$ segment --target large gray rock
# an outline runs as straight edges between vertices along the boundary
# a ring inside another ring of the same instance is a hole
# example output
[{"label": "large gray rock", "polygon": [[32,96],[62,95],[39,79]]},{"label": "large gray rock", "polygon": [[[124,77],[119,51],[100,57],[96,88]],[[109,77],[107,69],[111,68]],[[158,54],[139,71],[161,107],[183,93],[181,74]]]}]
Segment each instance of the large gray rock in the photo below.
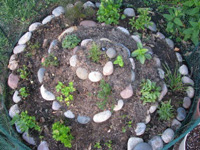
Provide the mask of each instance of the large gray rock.
[{"label": "large gray rock", "polygon": [[81,46],[86,47],[88,44],[93,42],[93,40],[91,39],[85,39],[81,41]]},{"label": "large gray rock", "polygon": [[181,75],[188,75],[189,72],[187,66],[186,65],[182,65],[181,67],[180,65],[179,71]]},{"label": "large gray rock", "polygon": [[186,109],[188,109],[191,105],[191,99],[188,97],[184,97],[183,103],[183,107]]},{"label": "large gray rock", "polygon": [[65,11],[65,9],[61,6],[59,6],[53,10],[52,13],[55,17],[57,17],[64,13]]},{"label": "large gray rock", "polygon": [[108,110],[101,112],[94,115],[93,117],[93,121],[97,123],[101,123],[106,121],[107,120],[111,117],[111,112]]},{"label": "large gray rock", "polygon": [[159,77],[162,79],[166,78],[165,77],[165,71],[164,73],[163,69],[159,68],[157,69],[158,71]]},{"label": "large gray rock", "polygon": [[76,74],[80,79],[84,80],[88,78],[88,73],[86,69],[84,68],[79,67],[78,69],[77,67]]},{"label": "large gray rock", "polygon": [[61,106],[59,102],[55,101],[53,101],[52,105],[52,109],[57,111],[58,110],[59,110]]},{"label": "large gray rock", "polygon": [[167,93],[168,92],[168,88],[167,88],[166,84],[163,84],[161,93],[160,94],[159,99],[157,100],[161,101]]},{"label": "large gray rock", "polygon": [[64,115],[66,117],[71,119],[75,118],[75,116],[71,110],[69,110],[65,112]]},{"label": "large gray rock", "polygon": [[130,137],[127,144],[127,150],[133,150],[136,145],[143,142],[143,139],[142,138],[134,137]]},{"label": "large gray rock", "polygon": [[129,58],[130,62],[131,62],[132,70],[136,69],[135,68],[135,62],[133,58]]},{"label": "large gray rock", "polygon": [[182,63],[183,59],[180,53],[176,52],[176,55],[178,62]]},{"label": "large gray rock", "polygon": [[135,72],[133,71],[131,71],[131,81],[134,82],[135,80]]},{"label": "large gray rock", "polygon": [[157,30],[156,24],[152,21],[149,22],[152,23],[148,26],[147,27],[148,29],[154,32],[158,31]]},{"label": "large gray rock", "polygon": [[40,68],[37,73],[38,79],[38,80],[41,84],[43,81],[44,74],[46,69],[44,68]]},{"label": "large gray rock", "polygon": [[58,36],[58,40],[61,42],[63,38],[66,34],[69,34],[77,30],[77,27],[75,26],[71,26],[73,27],[70,27],[65,30]]},{"label": "large gray rock", "polygon": [[75,67],[77,63],[78,59],[77,61],[77,55],[73,55],[70,59],[70,65],[71,67]]},{"label": "large gray rock", "polygon": [[13,53],[16,54],[23,52],[25,50],[26,46],[25,44],[21,44],[23,45],[18,45],[13,49]]},{"label": "large gray rock", "polygon": [[151,145],[152,149],[153,150],[162,150],[163,146],[164,145],[162,140],[160,136],[154,136],[148,143]]},{"label": "large gray rock", "polygon": [[126,99],[130,98],[133,94],[133,89],[130,83],[124,90],[120,92],[120,96],[124,99]]},{"label": "large gray rock", "polygon": [[104,65],[103,70],[103,75],[108,76],[112,74],[114,70],[114,67],[112,61],[109,61]]},{"label": "large gray rock", "polygon": [[22,135],[22,138],[28,143],[32,145],[36,145],[36,143],[33,137],[29,136],[31,135],[26,132],[25,131]]},{"label": "large gray rock", "polygon": [[78,115],[77,120],[80,124],[85,124],[89,123],[91,119],[89,118],[91,117],[83,116],[79,116]]},{"label": "large gray rock", "polygon": [[135,131],[136,135],[139,136],[143,134],[144,134],[146,127],[145,123],[137,123],[137,125]]},{"label": "large gray rock", "polygon": [[152,113],[153,113],[157,110],[158,106],[158,103],[156,103],[150,106],[152,107],[149,108],[149,112]]},{"label": "large gray rock", "polygon": [[21,113],[20,112],[19,108],[17,104],[15,104],[11,106],[9,110],[9,116],[12,118],[17,114]]},{"label": "large gray rock", "polygon": [[171,39],[167,38],[165,40],[168,46],[172,49],[174,49],[174,43]]},{"label": "large gray rock", "polygon": [[142,43],[140,39],[140,36],[138,35],[132,35],[131,38],[133,38],[136,43]]},{"label": "large gray rock", "polygon": [[187,95],[189,98],[193,98],[194,96],[194,94],[195,92],[193,87],[189,86],[186,90]]},{"label": "large gray rock", "polygon": [[97,71],[92,71],[94,72],[90,72],[88,77],[91,82],[99,82],[102,78],[102,74],[101,73]]},{"label": "large gray rock", "polygon": [[85,20],[80,22],[80,26],[89,27],[94,27],[98,24],[97,23],[91,20]]},{"label": "large gray rock", "polygon": [[43,25],[48,23],[49,22],[54,18],[56,17],[54,15],[50,15],[46,17],[42,20],[42,23]]},{"label": "large gray rock", "polygon": [[138,144],[134,147],[134,149],[132,150],[152,150],[152,148],[148,143],[142,142]]},{"label": "large gray rock", "polygon": [[31,39],[32,33],[31,32],[27,32],[19,39],[18,44],[21,45],[25,44]]},{"label": "large gray rock", "polygon": [[184,120],[186,116],[186,112],[184,108],[180,107],[177,109],[177,117],[176,115],[177,120],[182,121]]},{"label": "large gray rock", "polygon": [[49,91],[47,91],[44,87],[44,85],[42,85],[40,89],[41,94],[43,99],[48,100],[46,101],[51,101],[55,100],[55,95]]},{"label": "large gray rock", "polygon": [[130,33],[126,28],[119,26],[118,25],[117,29],[124,33],[128,35],[130,35]]},{"label": "large gray rock", "polygon": [[32,23],[29,27],[29,32],[32,32],[38,29],[42,24],[39,22],[34,22],[36,23]]},{"label": "large gray rock", "polygon": [[157,38],[161,39],[165,39],[165,37],[161,32],[157,32],[156,35]]},{"label": "large gray rock", "polygon": [[87,2],[83,4],[84,9],[88,8],[92,7],[90,8],[95,8],[95,4],[90,1],[87,1]]},{"label": "large gray rock", "polygon": [[163,132],[161,137],[164,142],[167,143],[168,143],[173,140],[174,136],[174,131],[170,128],[167,129]]},{"label": "large gray rock", "polygon": [[49,150],[48,143],[45,141],[41,141],[38,147],[37,146],[37,150]]},{"label": "large gray rock", "polygon": [[181,122],[176,119],[173,119],[171,125],[171,127],[175,129],[176,130],[181,127]]},{"label": "large gray rock", "polygon": [[111,48],[107,48],[109,49],[106,51],[107,56],[111,59],[116,57],[117,54],[115,49]]},{"label": "large gray rock", "polygon": [[128,8],[124,9],[124,13],[123,11],[124,15],[125,15],[129,17],[131,17],[135,16],[135,12],[133,8]]},{"label": "large gray rock", "polygon": [[48,51],[49,55],[54,49],[58,49],[58,40],[53,40],[50,45]]},{"label": "large gray rock", "polygon": [[19,96],[19,92],[16,90],[13,95],[13,102],[17,103],[21,101],[21,97]]},{"label": "large gray rock", "polygon": [[182,78],[182,82],[185,84],[188,84],[194,86],[194,81],[188,77],[187,76],[183,76]]}]

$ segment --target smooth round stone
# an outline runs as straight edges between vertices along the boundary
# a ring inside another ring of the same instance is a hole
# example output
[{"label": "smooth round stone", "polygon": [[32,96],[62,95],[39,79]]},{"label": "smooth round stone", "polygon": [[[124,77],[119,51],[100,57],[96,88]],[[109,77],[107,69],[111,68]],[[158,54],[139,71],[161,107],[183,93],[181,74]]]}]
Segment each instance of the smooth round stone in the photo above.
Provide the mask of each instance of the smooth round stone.
[{"label": "smooth round stone", "polygon": [[181,63],[183,60],[183,59],[180,53],[177,52],[175,53],[178,61],[179,62]]},{"label": "smooth round stone", "polygon": [[131,62],[132,70],[136,69],[135,68],[135,62],[133,58],[129,58],[130,62]]},{"label": "smooth round stone", "polygon": [[155,62],[157,67],[161,67],[161,62],[159,58],[155,57],[153,58]]},{"label": "smooth round stone", "polygon": [[157,38],[161,39],[165,39],[165,37],[162,33],[158,32],[157,31],[156,36]]},{"label": "smooth round stone", "polygon": [[166,78],[165,77],[165,72],[160,68],[156,69],[158,70],[159,77],[162,79]]},{"label": "smooth round stone", "polygon": [[53,40],[50,45],[48,51],[49,55],[54,49],[56,49],[58,44],[58,40]]},{"label": "smooth round stone", "polygon": [[26,45],[22,44],[23,45],[18,45],[13,49],[13,53],[16,54],[20,53],[24,51],[26,47]]},{"label": "smooth round stone", "polygon": [[115,111],[117,111],[121,110],[124,105],[124,101],[122,100],[118,100],[117,106],[116,104],[113,110]]},{"label": "smooth round stone", "polygon": [[17,124],[18,123],[15,123],[15,127],[17,132],[21,134],[23,133],[20,128]]},{"label": "smooth round stone", "polygon": [[166,84],[163,84],[161,93],[160,94],[159,99],[157,100],[161,101],[167,93],[168,92],[168,88],[167,88]]},{"label": "smooth round stone", "polygon": [[174,136],[174,131],[170,128],[167,129],[163,132],[161,137],[164,142],[167,143],[168,143],[173,140]]},{"label": "smooth round stone", "polygon": [[8,84],[10,88],[15,89],[17,88],[19,80],[19,77],[18,76],[11,73],[8,78]]},{"label": "smooth round stone", "polygon": [[80,26],[89,27],[94,27],[98,24],[97,23],[91,20],[85,20],[80,22]]},{"label": "smooth round stone", "polygon": [[157,28],[155,23],[151,21],[150,20],[151,26],[150,24],[147,28],[152,31],[155,32],[157,31]]},{"label": "smooth round stone", "polygon": [[127,47],[120,43],[118,43],[116,44],[122,47],[126,50],[129,57],[131,56],[131,52],[130,51]]},{"label": "smooth round stone", "polygon": [[137,125],[135,131],[136,135],[139,136],[143,134],[144,134],[146,127],[145,123],[137,123]]},{"label": "smooth round stone", "polygon": [[101,4],[100,2],[96,2],[95,5],[98,9],[99,8]]},{"label": "smooth round stone", "polygon": [[148,124],[151,120],[151,116],[152,115],[148,114],[145,119],[145,124]]},{"label": "smooth round stone", "polygon": [[21,101],[21,97],[19,96],[19,92],[17,91],[15,91],[13,95],[13,100],[16,104],[17,103]]},{"label": "smooth round stone", "polygon": [[95,8],[95,6],[91,1],[87,1],[87,2],[83,4],[84,9],[92,7],[93,8]]},{"label": "smooth round stone", "polygon": [[143,139],[142,138],[134,137],[130,137],[127,144],[127,150],[133,150],[136,145],[143,142]]},{"label": "smooth round stone", "polygon": [[181,65],[183,66],[180,66],[179,70],[180,74],[184,75],[188,75],[188,71],[189,73],[187,66],[185,65]]},{"label": "smooth round stone", "polygon": [[142,43],[140,39],[139,35],[133,35],[131,36],[136,43]]},{"label": "smooth round stone", "polygon": [[66,117],[71,119],[75,118],[75,116],[71,110],[69,110],[65,112],[64,115]]},{"label": "smooth round stone", "polygon": [[44,68],[40,68],[37,73],[38,79],[38,80],[41,84],[43,81],[44,74],[46,69]]},{"label": "smooth round stone", "polygon": [[172,49],[174,49],[174,43],[171,39],[167,38],[165,40],[168,46]]},{"label": "smooth round stone", "polygon": [[39,22],[34,22],[36,23],[32,23],[29,27],[29,32],[32,32],[38,29],[42,24]]},{"label": "smooth round stone", "polygon": [[162,150],[163,146],[164,145],[162,140],[160,136],[154,136],[148,143],[151,145],[152,149],[153,150]]},{"label": "smooth round stone", "polygon": [[111,48],[109,48],[106,52],[107,56],[111,59],[116,57],[117,54],[115,49]]},{"label": "smooth round stone", "polygon": [[31,39],[32,33],[31,32],[27,32],[19,39],[18,44],[21,45],[25,44]]},{"label": "smooth round stone", "polygon": [[85,39],[81,42],[81,46],[86,47],[88,43],[90,43],[94,41],[91,39]]},{"label": "smooth round stone", "polygon": [[70,66],[75,67],[77,63],[77,55],[73,55],[70,59]]},{"label": "smooth round stone", "polygon": [[31,135],[26,132],[25,131],[22,135],[22,138],[28,143],[32,145],[36,145],[36,143],[33,137],[29,136]]},{"label": "smooth round stone", "polygon": [[10,61],[9,62],[8,68],[13,71],[14,70],[16,70],[18,66],[18,61],[14,60]]},{"label": "smooth round stone", "polygon": [[91,119],[89,118],[91,117],[83,116],[79,116],[78,115],[77,120],[80,124],[85,124],[89,123]]},{"label": "smooth round stone", "polygon": [[188,77],[187,76],[183,76],[182,78],[182,82],[185,84],[188,84],[194,86],[194,81]]},{"label": "smooth round stone", "polygon": [[124,15],[125,15],[129,17],[131,17],[135,16],[135,12],[133,8],[128,8],[124,9],[124,13],[123,11]]},{"label": "smooth round stone", "polygon": [[157,110],[158,106],[158,103],[153,104],[149,109],[149,112],[152,113],[153,113]]},{"label": "smooth round stone", "polygon": [[152,150],[152,148],[148,143],[142,142],[138,144],[134,147],[134,149],[132,150]]},{"label": "smooth round stone", "polygon": [[193,98],[194,96],[194,94],[195,92],[193,87],[189,86],[186,90],[187,95],[189,98]]},{"label": "smooth round stone", "polygon": [[66,34],[69,34],[77,30],[77,26],[73,26],[71,27],[70,27],[65,30],[58,36],[58,39],[61,43],[61,41]]},{"label": "smooth round stone", "polygon": [[188,109],[191,105],[191,99],[188,97],[184,97],[183,103],[183,107],[186,109]]},{"label": "smooth round stone", "polygon": [[84,68],[79,67],[78,69],[77,67],[76,74],[80,79],[84,80],[88,78],[88,73],[86,69]]},{"label": "smooth round stone", "polygon": [[37,150],[49,150],[48,143],[45,141],[41,141],[38,147],[37,146]]},{"label": "smooth round stone", "polygon": [[18,115],[20,111],[18,106],[19,105],[15,104],[11,106],[9,110],[9,115],[12,119],[17,113]]},{"label": "smooth round stone", "polygon": [[52,20],[55,16],[54,15],[50,15],[46,17],[42,20],[42,23],[43,25],[46,24]]},{"label": "smooth round stone", "polygon": [[129,31],[123,27],[119,26],[116,28],[118,29],[122,32],[128,35],[130,35]]},{"label": "smooth round stone", "polygon": [[182,121],[184,120],[186,116],[186,112],[184,108],[180,107],[177,109],[177,117],[176,115],[177,120]]},{"label": "smooth round stone", "polygon": [[107,120],[111,117],[111,112],[108,110],[101,112],[94,115],[93,117],[93,121],[97,123],[101,123],[106,121]]},{"label": "smooth round stone", "polygon": [[61,106],[59,102],[55,101],[53,101],[52,108],[52,109],[57,111],[58,110],[59,110]]},{"label": "smooth round stone", "polygon": [[112,74],[114,70],[113,63],[110,61],[108,61],[103,68],[103,75],[108,76]]},{"label": "smooth round stone", "polygon": [[57,17],[64,13],[65,11],[63,7],[61,6],[59,6],[53,10],[52,13],[55,17]]},{"label": "smooth round stone", "polygon": [[131,84],[127,86],[124,90],[120,92],[120,94],[123,99],[127,99],[131,97],[133,94],[133,89],[131,85]]},{"label": "smooth round stone", "polygon": [[95,71],[88,74],[90,75],[88,77],[90,81],[95,82],[99,82],[102,78],[102,74],[99,72]]},{"label": "smooth round stone", "polygon": [[173,126],[171,127],[176,129],[176,130],[181,127],[181,122],[176,119],[173,119],[172,122],[171,126]]},{"label": "smooth round stone", "polygon": [[43,99],[48,100],[46,101],[51,101],[55,100],[55,95],[49,91],[47,91],[44,87],[44,85],[42,85],[40,89],[41,94]]},{"label": "smooth round stone", "polygon": [[131,71],[131,81],[134,82],[135,80],[135,72],[133,71]]}]

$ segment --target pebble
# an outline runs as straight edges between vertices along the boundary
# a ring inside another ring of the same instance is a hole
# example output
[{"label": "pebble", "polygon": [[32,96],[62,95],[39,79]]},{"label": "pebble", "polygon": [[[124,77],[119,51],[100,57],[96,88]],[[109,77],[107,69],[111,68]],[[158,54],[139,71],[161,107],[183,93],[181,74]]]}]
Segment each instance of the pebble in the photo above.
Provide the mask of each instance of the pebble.
[{"label": "pebble", "polygon": [[145,119],[145,124],[148,124],[151,120],[151,116],[152,115],[148,114]]},{"label": "pebble", "polygon": [[131,62],[132,70],[136,69],[135,68],[135,62],[133,58],[129,58],[130,62]]},{"label": "pebble", "polygon": [[101,112],[94,115],[93,117],[93,121],[97,123],[101,123],[106,121],[107,120],[111,117],[111,112],[108,110]]},{"label": "pebble", "polygon": [[38,29],[42,24],[39,22],[34,22],[36,23],[32,23],[29,27],[29,32],[32,32]]},{"label": "pebble", "polygon": [[18,123],[15,123],[15,127],[17,132],[21,134],[23,133],[20,128],[17,124]]},{"label": "pebble", "polygon": [[152,148],[148,143],[142,142],[138,144],[134,147],[134,149],[132,150],[152,150]]},{"label": "pebble", "polygon": [[29,136],[31,135],[26,132],[25,131],[22,135],[22,138],[28,143],[32,145],[36,145],[36,143],[33,137]]},{"label": "pebble", "polygon": [[44,74],[46,69],[44,68],[40,68],[37,73],[38,79],[38,80],[41,84],[43,81]]},{"label": "pebble", "polygon": [[143,139],[141,138],[135,137],[131,137],[128,139],[127,150],[133,150],[136,145],[143,142]]},{"label": "pebble", "polygon": [[70,59],[70,66],[75,67],[77,63],[77,55],[73,55]]},{"label": "pebble", "polygon": [[115,105],[114,109],[112,110],[117,111],[121,110],[124,105],[124,101],[120,99],[120,101],[119,99],[117,105]]},{"label": "pebble", "polygon": [[183,76],[182,78],[182,82],[185,84],[188,84],[194,86],[194,81],[188,77],[187,76]]},{"label": "pebble", "polygon": [[41,141],[38,147],[37,146],[37,150],[49,150],[48,143],[45,141]]},{"label": "pebble", "polygon": [[145,123],[137,123],[137,125],[135,131],[136,135],[139,136],[143,134],[144,134],[146,127]]},{"label": "pebble", "polygon": [[92,7],[93,8],[95,8],[95,6],[91,1],[87,1],[87,2],[83,4],[84,9]]},{"label": "pebble", "polygon": [[48,51],[49,55],[54,49],[58,48],[58,40],[53,40],[50,45]]},{"label": "pebble", "polygon": [[160,39],[165,39],[165,37],[162,33],[158,32],[157,31],[156,37]]},{"label": "pebble", "polygon": [[10,88],[15,89],[17,88],[19,80],[19,77],[18,76],[11,73],[8,78],[8,84]]},{"label": "pebble", "polygon": [[133,71],[131,71],[131,81],[134,82],[135,80],[135,72]]},{"label": "pebble", "polygon": [[119,26],[116,28],[118,29],[122,32],[128,35],[130,35],[129,31],[123,27]]},{"label": "pebble", "polygon": [[157,67],[161,67],[161,62],[159,58],[157,57],[155,57],[153,58],[155,62]]},{"label": "pebble", "polygon": [[182,63],[183,59],[180,53],[177,52],[175,53],[177,58],[178,62]]},{"label": "pebble", "polygon": [[180,107],[177,109],[177,117],[176,115],[177,120],[182,121],[184,120],[186,116],[186,112],[184,108]]},{"label": "pebble", "polygon": [[117,54],[115,49],[111,48],[108,48],[106,52],[107,56],[111,59],[116,57]]},{"label": "pebble", "polygon": [[126,99],[130,98],[133,94],[133,89],[130,83],[124,90],[120,92],[121,97],[124,99]]},{"label": "pebble", "polygon": [[43,19],[42,22],[43,25],[46,24],[52,20],[55,16],[53,15],[49,15]]},{"label": "pebble", "polygon": [[186,90],[187,95],[189,98],[193,98],[194,96],[194,94],[195,92],[193,87],[189,86]]},{"label": "pebble", "polygon": [[55,17],[57,17],[64,13],[65,11],[65,9],[61,6],[59,6],[53,10],[52,13]]},{"label": "pebble", "polygon": [[49,39],[44,39],[43,41],[42,48],[46,49],[49,43]]},{"label": "pebble", "polygon": [[20,111],[18,106],[19,105],[15,104],[11,106],[9,110],[9,115],[12,119],[17,113],[18,115]]},{"label": "pebble", "polygon": [[159,99],[157,100],[161,101],[167,93],[168,92],[168,88],[167,88],[166,84],[163,84],[161,93],[160,94]]},{"label": "pebble", "polygon": [[171,127],[176,129],[176,130],[181,127],[181,122],[176,119],[173,119],[172,122],[171,126],[173,126]]},{"label": "pebble", "polygon": [[95,82],[99,82],[102,78],[102,74],[100,72],[94,71],[92,72],[90,72],[88,77],[90,81]]},{"label": "pebble", "polygon": [[8,68],[11,70],[16,70],[18,66],[18,61],[14,60],[10,61],[9,62]]},{"label": "pebble", "polygon": [[114,70],[113,64],[112,61],[109,61],[104,65],[103,70],[103,75],[108,76],[112,74]]},{"label": "pebble", "polygon": [[162,140],[166,143],[168,143],[173,140],[174,136],[174,131],[170,128],[167,129],[163,132],[161,136]]},{"label": "pebble", "polygon": [[131,17],[135,16],[135,12],[133,8],[128,8],[124,9],[124,13],[123,11],[124,15],[125,15],[129,17]]},{"label": "pebble", "polygon": [[131,52],[130,51],[127,47],[120,43],[117,43],[117,45],[121,46],[123,48],[127,51],[129,58],[131,56]]},{"label": "pebble", "polygon": [[81,46],[86,47],[87,45],[88,44],[94,41],[91,39],[85,39],[81,42]]},{"label": "pebble", "polygon": [[100,2],[96,2],[95,5],[98,9],[99,8],[101,4]]},{"label": "pebble", "polygon": [[91,119],[89,118],[91,117],[83,116],[79,116],[78,115],[77,120],[80,124],[85,124],[89,123]]},{"label": "pebble", "polygon": [[68,28],[64,31],[58,36],[58,39],[61,43],[61,41],[65,35],[73,32],[77,30],[77,26],[73,26]]},{"label": "pebble", "polygon": [[183,107],[186,109],[188,109],[191,105],[191,99],[188,97],[184,97],[183,103]]},{"label": "pebble", "polygon": [[21,45],[25,44],[31,39],[32,33],[31,32],[27,32],[19,39],[18,44]]},{"label": "pebble", "polygon": [[[147,28],[152,31],[155,32],[157,31],[157,28],[155,23],[151,21],[150,20],[151,26],[150,24]],[[146,26],[146,25],[145,24],[145,26]]]},{"label": "pebble", "polygon": [[21,97],[19,96],[19,92],[17,91],[15,91],[13,95],[13,102],[17,103],[21,101]]},{"label": "pebble", "polygon": [[132,35],[131,37],[133,38],[136,43],[142,43],[140,39],[139,35]]},{"label": "pebble", "polygon": [[46,101],[51,101],[55,100],[55,95],[49,91],[47,91],[44,87],[44,85],[42,85],[40,89],[41,94],[43,99],[48,100]]},{"label": "pebble", "polygon": [[174,49],[174,43],[171,39],[167,38],[165,40],[168,46],[172,49]]},{"label": "pebble", "polygon": [[80,22],[80,26],[89,27],[94,27],[98,24],[97,23],[91,20],[85,20]]},{"label": "pebble", "polygon": [[153,113],[157,110],[158,106],[158,103],[156,103],[150,106],[152,107],[149,108],[149,112],[152,113]]},{"label": "pebble", "polygon": [[66,117],[71,119],[75,118],[75,116],[71,110],[69,110],[65,112],[64,115]]},{"label": "pebble", "polygon": [[163,146],[164,145],[162,140],[160,136],[154,136],[148,143],[151,145],[152,149],[153,150],[162,150]]},{"label": "pebble", "polygon": [[16,54],[20,53],[24,51],[26,47],[26,45],[22,44],[23,45],[18,45],[13,49],[13,53]]},{"label": "pebble", "polygon": [[78,69],[77,67],[76,74],[80,79],[84,80],[88,78],[88,73],[86,69],[84,68],[79,67]]},{"label": "pebble", "polygon": [[163,69],[159,68],[157,69],[158,71],[159,77],[162,79],[166,78],[165,77],[165,71],[164,73]]},{"label": "pebble", "polygon": [[53,101],[52,105],[52,109],[57,111],[58,110],[59,110],[61,106],[59,102],[55,101]]},{"label": "pebble", "polygon": [[188,71],[189,73],[187,66],[186,65],[182,65],[181,67],[180,65],[179,71],[181,75],[188,75]]}]

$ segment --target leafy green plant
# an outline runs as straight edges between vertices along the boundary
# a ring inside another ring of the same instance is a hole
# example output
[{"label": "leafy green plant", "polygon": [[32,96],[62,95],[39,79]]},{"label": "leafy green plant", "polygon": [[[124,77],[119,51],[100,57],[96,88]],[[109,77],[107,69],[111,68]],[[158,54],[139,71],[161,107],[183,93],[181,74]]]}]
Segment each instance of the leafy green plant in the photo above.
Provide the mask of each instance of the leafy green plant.
[{"label": "leafy green plant", "polygon": [[53,137],[56,141],[60,141],[63,145],[64,144],[65,147],[71,148],[72,146],[72,141],[74,138],[71,133],[70,128],[59,122],[55,122],[52,126],[52,133]]},{"label": "leafy green plant", "polygon": [[101,53],[100,49],[96,43],[95,45],[94,41],[90,50],[89,49],[89,53],[88,57],[94,62],[99,62],[100,57]]},{"label": "leafy green plant", "polygon": [[23,99],[24,99],[29,96],[29,94],[26,88],[27,87],[23,87],[19,89],[19,93]]},{"label": "leafy green plant", "polygon": [[74,34],[70,35],[65,35],[67,36],[63,39],[62,43],[62,47],[65,48],[71,49],[77,46],[78,44],[81,40]]},{"label": "leafy green plant", "polygon": [[94,146],[94,148],[101,149],[102,147],[100,144],[100,142],[96,142]]},{"label": "leafy green plant", "polygon": [[126,127],[122,127],[122,132],[125,133],[126,131]]},{"label": "leafy green plant", "polygon": [[57,100],[61,101],[65,101],[68,106],[70,103],[71,102],[68,102],[73,100],[73,95],[70,93],[72,93],[76,90],[73,86],[73,82],[69,82],[69,84],[70,85],[66,86],[61,82],[58,82],[57,86],[56,87],[56,91],[61,93],[61,95],[57,97]]},{"label": "leafy green plant", "polygon": [[46,67],[51,66],[58,66],[59,65],[59,61],[58,61],[57,57],[52,54],[49,54],[46,58],[45,56],[44,62],[41,64]]},{"label": "leafy green plant", "polygon": [[29,74],[28,69],[26,65],[25,66],[24,64],[22,69],[19,69],[16,71],[20,73],[20,78],[24,80],[25,79],[27,79]]},{"label": "leafy green plant", "polygon": [[118,55],[120,56],[117,56],[117,57],[113,64],[117,64],[121,67],[125,66],[124,65],[123,59],[122,56]]},{"label": "leafy green plant", "polygon": [[99,9],[97,13],[97,20],[100,22],[105,22],[107,24],[118,24],[118,21],[120,17],[120,7],[122,4],[122,0],[101,0],[101,4]]},{"label": "leafy green plant", "polygon": [[137,45],[138,49],[132,52],[131,56],[133,57],[137,57],[135,58],[140,61],[141,64],[144,64],[146,59],[151,59],[152,58],[150,54],[146,53],[148,52],[148,49],[143,48],[142,43],[138,42],[140,43],[137,43]]},{"label": "leafy green plant", "polygon": [[33,116],[29,116],[26,110],[24,113],[24,111],[20,113],[20,114],[21,115],[17,114],[12,118],[11,125],[16,124],[17,124],[17,125],[20,129],[23,132],[27,132],[28,134],[29,129],[33,129],[37,131],[40,131],[41,130],[40,127],[36,121],[35,117]]},{"label": "leafy green plant", "polygon": [[132,123],[132,121],[128,121],[127,125],[130,129],[132,126],[133,121]]},{"label": "leafy green plant", "polygon": [[173,110],[173,106],[171,104],[171,100],[167,102],[161,102],[161,106],[157,109],[160,109],[158,111],[160,121],[161,120],[169,120],[174,117]]},{"label": "leafy green plant", "polygon": [[141,91],[140,89],[141,95],[142,95],[140,99],[143,101],[143,105],[144,104],[152,102],[155,102],[156,100],[160,95],[161,88],[155,85],[157,84],[155,82],[151,82],[148,78],[145,82],[145,80],[142,80],[141,87]]},{"label": "leafy green plant", "polygon": [[105,144],[108,148],[108,150],[112,150],[112,141],[110,140],[106,142],[105,143]]}]

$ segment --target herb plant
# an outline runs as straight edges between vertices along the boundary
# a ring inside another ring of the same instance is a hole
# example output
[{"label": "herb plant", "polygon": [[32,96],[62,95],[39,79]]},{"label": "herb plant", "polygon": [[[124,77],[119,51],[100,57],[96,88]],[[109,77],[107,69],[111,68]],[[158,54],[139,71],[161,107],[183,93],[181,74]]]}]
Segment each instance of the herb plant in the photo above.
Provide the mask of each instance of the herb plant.
[{"label": "herb plant", "polygon": [[65,147],[70,148],[72,147],[72,141],[74,138],[71,133],[70,128],[59,122],[55,122],[52,126],[52,133],[53,137],[56,141],[60,141],[63,145],[64,144]]},{"label": "herb plant", "polygon": [[88,57],[94,62],[99,62],[100,57],[101,53],[100,49],[96,43],[95,45],[94,41],[91,48],[89,51],[89,56]]},{"label": "herb plant", "polygon": [[94,146],[94,148],[101,149],[102,147],[100,144],[100,142],[96,142]]},{"label": "herb plant", "polygon": [[110,140],[106,142],[105,143],[105,144],[108,148],[108,150],[112,150],[112,141]]},{"label": "herb plant", "polygon": [[23,87],[19,89],[19,93],[22,98],[24,99],[29,96],[29,94],[26,88],[27,87]]},{"label": "herb plant", "polygon": [[67,36],[63,39],[62,43],[62,47],[64,48],[71,49],[77,46],[80,41],[82,41],[74,34],[70,35],[65,35]]},{"label": "herb plant", "polygon": [[117,64],[121,67],[125,66],[124,65],[123,59],[122,56],[118,55],[120,56],[117,56],[116,61],[115,59],[114,64]]},{"label": "herb plant", "polygon": [[161,102],[161,107],[160,105],[158,112],[160,121],[161,120],[169,120],[174,117],[173,110],[173,106],[171,104],[171,100],[167,102]]},{"label": "herb plant", "polygon": [[22,69],[19,69],[16,71],[20,73],[20,78],[23,79],[27,79],[29,74],[28,69],[26,65],[25,66],[24,64]]},{"label": "herb plant", "polygon": [[58,66],[59,65],[59,61],[58,61],[57,57],[52,54],[50,54],[43,60],[45,61],[41,64],[46,67],[51,66]]}]

